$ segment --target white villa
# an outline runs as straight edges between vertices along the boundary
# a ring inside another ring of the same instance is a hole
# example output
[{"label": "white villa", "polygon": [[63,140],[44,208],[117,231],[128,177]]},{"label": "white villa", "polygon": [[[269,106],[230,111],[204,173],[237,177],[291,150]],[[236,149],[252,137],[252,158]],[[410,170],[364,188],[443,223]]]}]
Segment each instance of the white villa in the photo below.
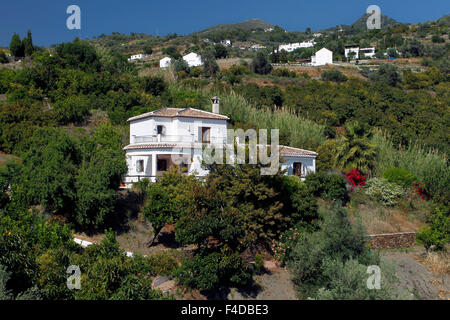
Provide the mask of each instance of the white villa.
[{"label": "white villa", "polygon": [[314,47],[315,43],[314,40],[298,43],[291,43],[279,45],[278,51],[284,50],[288,52],[291,52],[297,49],[302,48]]},{"label": "white villa", "polygon": [[[206,176],[209,172],[201,167],[203,157],[203,147],[210,145],[220,145],[224,146],[228,143],[227,136],[227,123],[228,117],[219,113],[219,99],[215,96],[212,100],[212,112],[205,111],[192,108],[165,108],[140,115],[128,119],[130,126],[130,144],[125,147],[128,170],[123,182],[123,187],[131,187],[133,183],[145,178],[153,181],[171,166],[178,165],[178,169],[185,168],[187,174],[201,177]],[[308,173],[314,173],[316,168],[316,152],[285,146],[279,146],[279,156],[285,160],[280,162],[280,167],[287,170],[287,175],[297,175],[303,180]],[[239,143],[237,137],[235,142]]]},{"label": "white villa", "polygon": [[189,67],[191,67],[202,66],[203,64],[201,56],[199,54],[192,52],[184,56],[183,57],[183,61],[184,59],[187,63]]},{"label": "white villa", "polygon": [[323,48],[318,51],[311,58],[311,65],[314,66],[322,66],[328,64],[333,64],[333,52],[327,49],[327,48]]}]

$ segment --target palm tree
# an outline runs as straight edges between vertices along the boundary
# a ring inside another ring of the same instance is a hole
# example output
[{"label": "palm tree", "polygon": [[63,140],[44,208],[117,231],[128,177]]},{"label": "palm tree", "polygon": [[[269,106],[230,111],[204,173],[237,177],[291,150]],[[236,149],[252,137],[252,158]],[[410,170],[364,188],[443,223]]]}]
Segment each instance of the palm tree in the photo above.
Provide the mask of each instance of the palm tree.
[{"label": "palm tree", "polygon": [[358,169],[360,172],[369,173],[373,167],[373,164],[376,157],[376,146],[370,140],[372,133],[356,122],[351,122],[345,125],[346,133],[341,136],[337,142],[335,161],[336,166],[344,170],[353,169]]}]

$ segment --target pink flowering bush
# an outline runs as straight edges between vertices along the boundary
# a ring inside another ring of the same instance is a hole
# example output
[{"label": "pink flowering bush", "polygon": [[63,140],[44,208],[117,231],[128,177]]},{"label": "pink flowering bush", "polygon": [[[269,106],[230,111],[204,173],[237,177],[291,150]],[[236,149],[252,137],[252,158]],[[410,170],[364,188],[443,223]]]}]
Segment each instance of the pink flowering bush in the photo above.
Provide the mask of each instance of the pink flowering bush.
[{"label": "pink flowering bush", "polygon": [[366,179],[358,170],[354,169],[345,174],[346,177],[351,186],[351,187],[352,192],[354,188],[364,187],[366,180]]}]

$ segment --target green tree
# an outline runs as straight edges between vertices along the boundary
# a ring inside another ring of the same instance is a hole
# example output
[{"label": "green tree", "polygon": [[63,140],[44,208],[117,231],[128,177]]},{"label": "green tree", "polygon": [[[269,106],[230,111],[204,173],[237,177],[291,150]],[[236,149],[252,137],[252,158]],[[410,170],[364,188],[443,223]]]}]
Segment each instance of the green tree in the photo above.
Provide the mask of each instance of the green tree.
[{"label": "green tree", "polygon": [[264,53],[262,52],[257,52],[256,56],[253,59],[251,66],[252,67],[252,71],[259,74],[268,74],[272,71],[272,67],[271,65],[268,61]]},{"label": "green tree", "polygon": [[373,81],[382,82],[394,87],[398,84],[401,80],[400,74],[397,72],[397,68],[393,65],[389,64],[382,64],[377,70],[373,72],[369,75],[369,79]]},{"label": "green tree", "polygon": [[25,56],[31,56],[35,49],[33,44],[31,30],[28,30],[27,37],[22,40],[24,49],[24,52]]},{"label": "green tree", "polygon": [[74,140],[64,131],[56,128],[42,128],[37,130],[27,143],[26,151],[21,156],[23,163],[19,183],[14,186],[12,191],[23,203],[30,204],[40,204],[49,210],[66,214],[71,213],[75,197],[74,178],[80,155]]},{"label": "green tree", "polygon": [[215,58],[218,59],[226,58],[228,54],[228,51],[226,47],[220,44],[218,44],[214,46],[215,52]]},{"label": "green tree", "polygon": [[0,63],[5,64],[3,63],[8,63],[9,61],[9,60],[6,55],[2,50],[0,53]]},{"label": "green tree", "polygon": [[75,222],[81,226],[89,228],[97,227],[103,224],[105,219],[113,212],[118,190],[122,177],[127,170],[124,154],[121,148],[121,138],[120,133],[110,125],[105,124],[96,129],[92,138],[85,142],[83,160],[79,169],[75,185],[76,189]]},{"label": "green tree", "polygon": [[201,58],[203,63],[203,67],[204,73],[206,77],[214,77],[219,70],[218,64],[217,64],[213,50],[214,49],[208,48],[202,53]]},{"label": "green tree", "polygon": [[9,48],[10,48],[11,55],[17,57],[22,57],[25,55],[23,43],[22,42],[19,35],[16,33],[14,33],[14,35],[12,37]]}]

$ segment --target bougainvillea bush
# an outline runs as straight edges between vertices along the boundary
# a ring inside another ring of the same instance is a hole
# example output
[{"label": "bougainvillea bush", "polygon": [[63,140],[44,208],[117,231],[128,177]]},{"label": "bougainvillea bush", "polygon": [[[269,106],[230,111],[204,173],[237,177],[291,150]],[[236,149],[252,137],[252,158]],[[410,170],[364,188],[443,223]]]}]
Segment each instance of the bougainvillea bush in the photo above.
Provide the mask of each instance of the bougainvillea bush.
[{"label": "bougainvillea bush", "polygon": [[351,188],[352,192],[354,188],[364,187],[365,183],[366,183],[366,179],[358,170],[354,169],[345,174],[346,177],[351,186]]},{"label": "bougainvillea bush", "polygon": [[365,185],[365,190],[367,195],[373,200],[382,204],[386,206],[395,206],[398,202],[405,194],[405,190],[397,184],[388,182],[388,181],[382,178],[370,178]]}]

